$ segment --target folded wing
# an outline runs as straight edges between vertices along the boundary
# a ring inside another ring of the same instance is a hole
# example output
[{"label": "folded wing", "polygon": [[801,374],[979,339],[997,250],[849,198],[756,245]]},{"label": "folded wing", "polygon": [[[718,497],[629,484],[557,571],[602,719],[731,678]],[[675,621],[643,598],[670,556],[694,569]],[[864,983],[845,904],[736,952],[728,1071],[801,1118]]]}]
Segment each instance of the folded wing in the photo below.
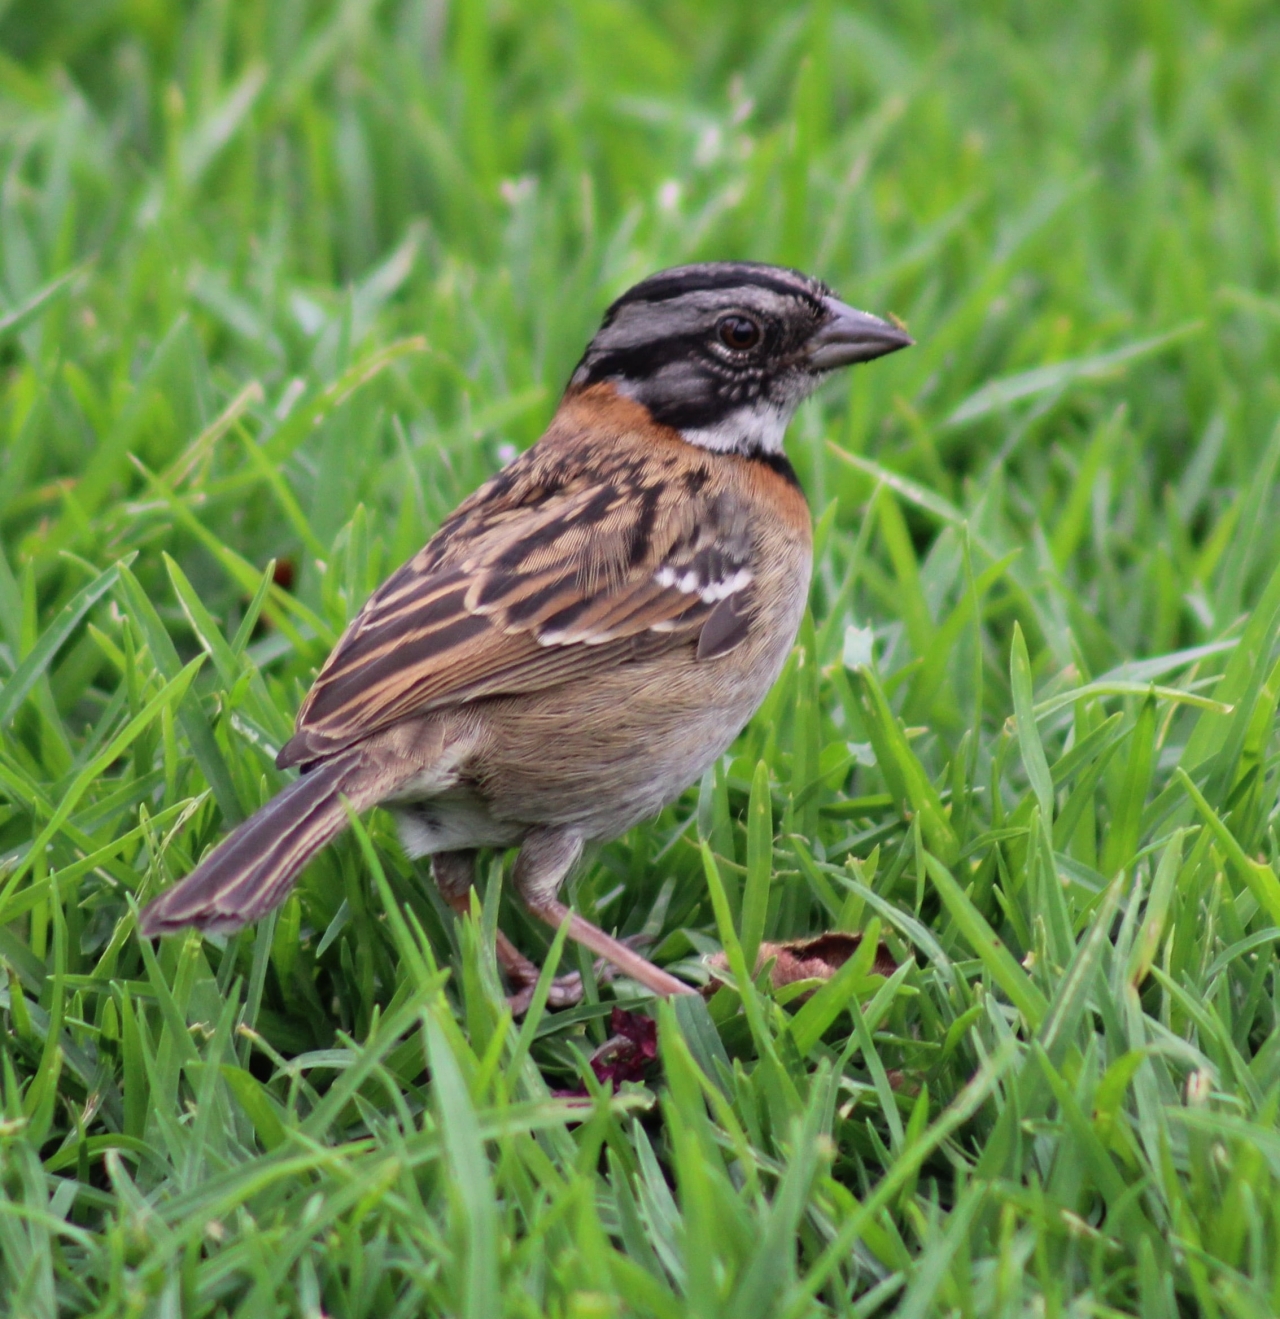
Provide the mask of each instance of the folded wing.
[{"label": "folded wing", "polygon": [[646,485],[643,465],[580,475],[573,481],[551,484],[531,451],[463,505],[427,546],[373,595],[339,641],[299,712],[296,734],[279,754],[281,766],[312,762],[402,718],[440,707],[495,696],[524,694],[576,680],[598,669],[680,646],[694,647],[699,660],[712,660],[736,647],[747,635],[752,615],[753,545],[747,507],[731,495],[706,493],[705,482],[668,480]]}]

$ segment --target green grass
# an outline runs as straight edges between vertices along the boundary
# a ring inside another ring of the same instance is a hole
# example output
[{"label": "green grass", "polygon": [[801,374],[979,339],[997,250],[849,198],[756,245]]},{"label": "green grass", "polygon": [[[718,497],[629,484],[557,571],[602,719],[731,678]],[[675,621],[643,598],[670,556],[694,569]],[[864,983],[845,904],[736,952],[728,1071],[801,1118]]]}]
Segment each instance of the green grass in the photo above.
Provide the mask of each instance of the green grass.
[{"label": "green grass", "polygon": [[[0,1308],[16,1315],[581,1316],[1268,1316],[1280,1311],[1280,844],[1276,832],[1280,679],[1280,14],[1260,0],[807,4],[456,0],[9,0],[0,13]],[[570,887],[579,908],[685,970],[724,948],[733,985],[658,1013],[660,1056],[646,1083],[603,1094],[590,1069],[615,991],[592,985],[584,1008],[510,1021],[487,943],[495,919],[538,959],[551,943],[504,895],[496,857],[478,921],[454,921],[379,813],[317,861],[279,913],[233,939],[139,944],[135,910],[285,781],[271,761],[316,666],[367,593],[508,453],[535,440],[604,304],[635,278],[667,262],[726,255],[792,262],[828,279],[854,304],[904,317],[919,344],[833,388],[798,417],[789,446],[816,513],[819,553],[810,620],[777,688],[724,763],[659,819],[609,846]],[[868,932],[863,954],[805,1003],[746,980],[755,946],[826,929]],[[872,973],[877,936],[899,969]]]}]

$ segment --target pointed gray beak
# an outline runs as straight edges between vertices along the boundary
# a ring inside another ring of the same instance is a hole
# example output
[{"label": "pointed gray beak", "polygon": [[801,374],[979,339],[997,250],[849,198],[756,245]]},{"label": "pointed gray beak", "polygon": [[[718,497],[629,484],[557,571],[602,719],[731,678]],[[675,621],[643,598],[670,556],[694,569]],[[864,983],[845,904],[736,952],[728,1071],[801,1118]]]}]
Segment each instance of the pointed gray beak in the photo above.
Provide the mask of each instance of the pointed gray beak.
[{"label": "pointed gray beak", "polygon": [[857,310],[832,297],[824,298],[829,317],[807,343],[808,364],[814,371],[823,372],[847,365],[871,360],[912,345],[914,341],[904,330],[871,314]]}]

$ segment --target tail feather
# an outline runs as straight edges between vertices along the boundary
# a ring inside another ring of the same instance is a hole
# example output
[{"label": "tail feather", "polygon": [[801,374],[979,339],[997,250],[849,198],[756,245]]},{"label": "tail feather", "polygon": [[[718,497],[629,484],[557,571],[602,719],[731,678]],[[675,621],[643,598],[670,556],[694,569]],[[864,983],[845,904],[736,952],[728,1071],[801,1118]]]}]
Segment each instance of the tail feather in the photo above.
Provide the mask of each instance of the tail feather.
[{"label": "tail feather", "polygon": [[343,795],[359,810],[368,804],[361,789],[369,774],[359,750],[328,760],[287,787],[226,838],[190,875],[152,901],[142,912],[139,929],[144,937],[156,937],[190,926],[211,932],[232,932],[260,918],[283,901],[306,862],[349,825]]}]

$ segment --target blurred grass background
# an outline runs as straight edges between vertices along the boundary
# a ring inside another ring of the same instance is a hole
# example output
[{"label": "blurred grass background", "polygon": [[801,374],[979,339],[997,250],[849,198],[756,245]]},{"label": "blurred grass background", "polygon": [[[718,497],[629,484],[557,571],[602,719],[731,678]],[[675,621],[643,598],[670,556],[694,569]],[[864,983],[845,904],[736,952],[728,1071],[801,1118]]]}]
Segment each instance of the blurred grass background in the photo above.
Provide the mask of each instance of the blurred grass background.
[{"label": "blurred grass background", "polygon": [[[1251,0],[806,4],[457,0],[12,0],[0,4],[0,1119],[0,1293],[12,1314],[581,1315],[1269,1315],[1280,1309],[1280,1077],[1276,804],[1280,522],[1280,13]],[[496,857],[480,922],[453,922],[380,815],[317,862],[279,915],[231,940],[138,944],[133,911],[284,782],[271,763],[306,686],[349,615],[466,492],[539,434],[604,305],[660,265],[723,256],[788,262],[824,277],[853,304],[902,316],[919,342],[807,405],[788,444],[819,522],[812,617],[776,692],[723,764],[659,820],[613,845],[571,885],[579,907],[693,976],[723,947],[732,981],[708,1002],[659,1013],[660,1065],[612,1098],[589,1068],[619,986],[590,990],[582,1009],[510,1022],[485,942],[495,918],[539,959],[549,943],[505,898]],[[758,943],[826,930],[867,933],[860,953],[807,1002],[747,981]],[[874,973],[879,938],[898,970]]]}]

